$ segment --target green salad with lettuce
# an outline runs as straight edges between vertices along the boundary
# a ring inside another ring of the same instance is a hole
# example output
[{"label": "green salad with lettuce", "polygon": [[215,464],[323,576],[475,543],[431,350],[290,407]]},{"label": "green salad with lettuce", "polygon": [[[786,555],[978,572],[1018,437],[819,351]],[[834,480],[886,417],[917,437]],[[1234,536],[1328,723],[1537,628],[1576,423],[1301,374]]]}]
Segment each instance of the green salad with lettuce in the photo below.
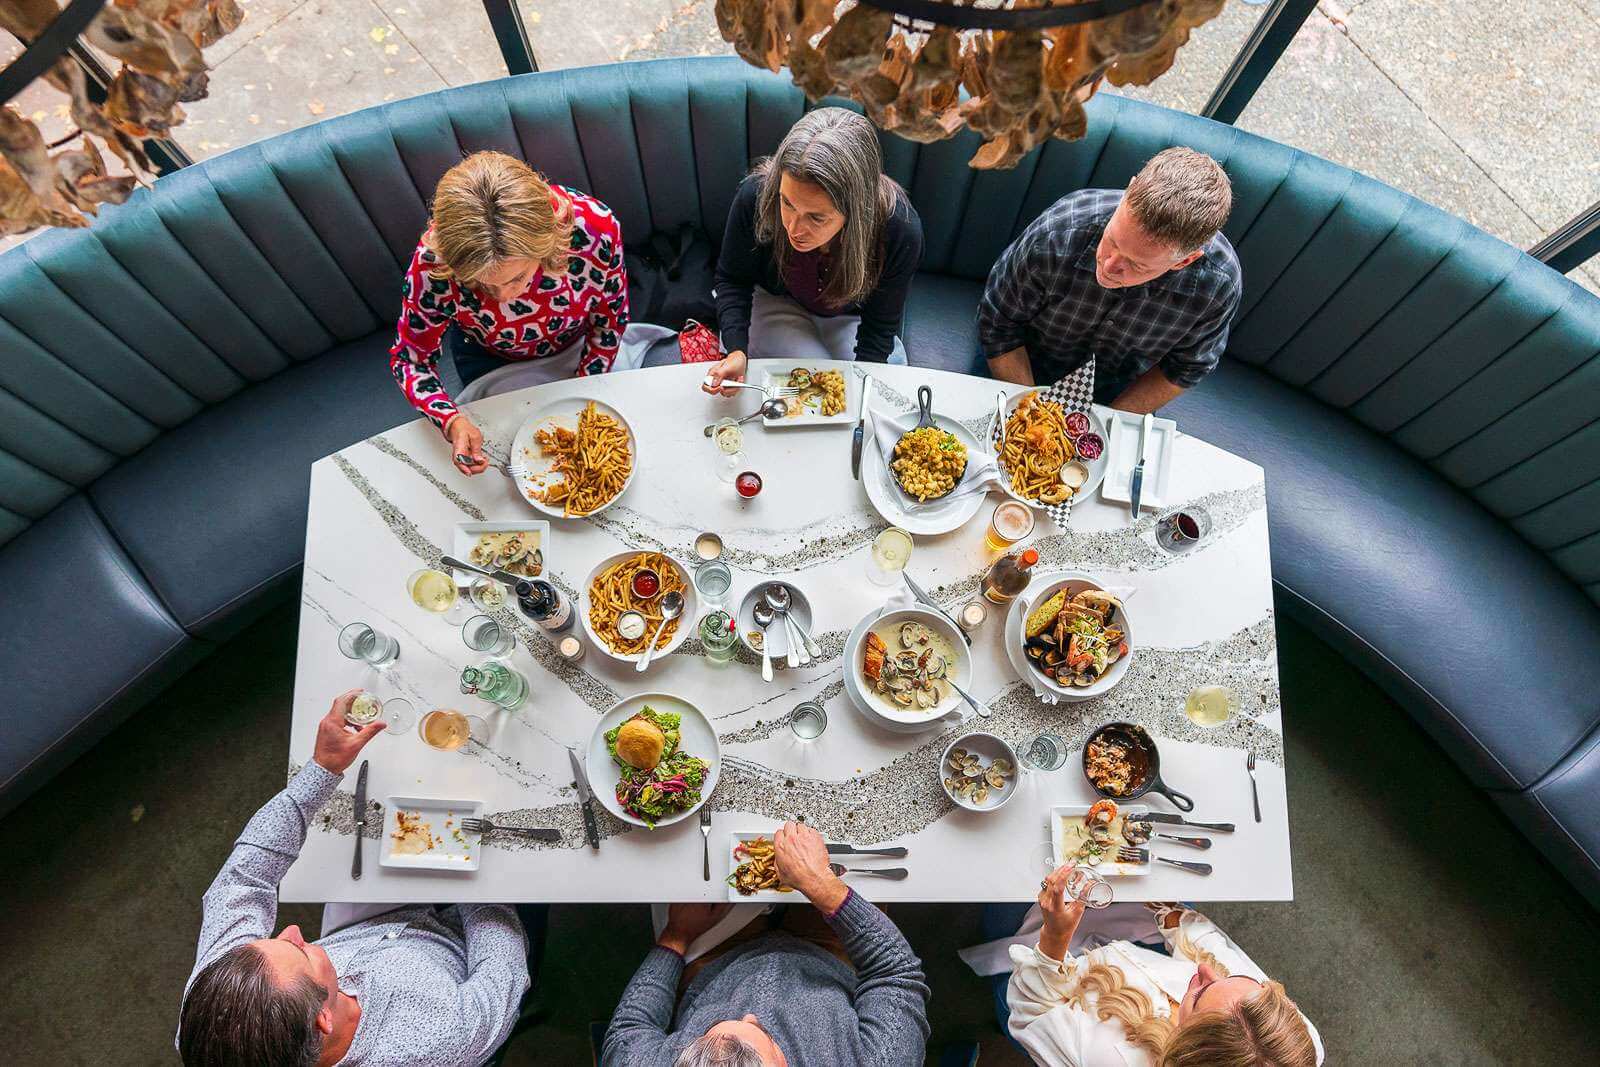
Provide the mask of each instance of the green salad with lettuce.
[{"label": "green salad with lettuce", "polygon": [[617,756],[616,745],[622,724],[606,732],[604,736],[608,752],[620,770],[615,795],[622,809],[653,828],[657,821],[692,809],[702,800],[701,787],[709,770],[709,764],[704,760],[680,751],[681,716],[673,713],[659,713],[646,705],[638,715],[662,730],[665,743],[660,761],[650,770],[634,768]]}]

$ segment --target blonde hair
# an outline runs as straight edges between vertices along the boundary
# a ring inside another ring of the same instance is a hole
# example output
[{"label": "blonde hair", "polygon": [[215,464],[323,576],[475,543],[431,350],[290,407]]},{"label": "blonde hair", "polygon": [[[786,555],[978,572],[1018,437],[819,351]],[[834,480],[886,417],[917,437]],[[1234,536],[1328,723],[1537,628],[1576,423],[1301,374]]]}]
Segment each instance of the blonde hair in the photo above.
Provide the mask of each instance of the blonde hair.
[{"label": "blonde hair", "polygon": [[[1315,1067],[1316,1050],[1305,1022],[1279,982],[1267,981],[1260,990],[1221,1012],[1210,1011],[1193,1014],[1181,1027],[1170,1017],[1157,1014],[1147,994],[1129,984],[1121,967],[1099,961],[1085,970],[1065,1002],[1089,1011],[1089,994],[1095,995],[1094,1012],[1099,1021],[1116,1020],[1131,1043],[1146,1050],[1160,1067]],[[1229,972],[1211,953],[1198,949],[1181,931],[1177,939],[1177,952],[1226,976]]]},{"label": "blonde hair", "polygon": [[483,151],[470,155],[444,173],[433,198],[431,226],[425,240],[441,262],[429,273],[470,283],[499,262],[515,258],[537,260],[545,271],[565,272],[573,224],[570,202],[525,162],[499,152]]},{"label": "blonde hair", "polygon": [[1231,183],[1226,173],[1210,156],[1186,147],[1173,147],[1162,151],[1150,159],[1128,186],[1125,201],[1139,223],[1153,238],[1171,246],[1177,253],[1186,254],[1204,246],[1225,224],[1232,209]]}]

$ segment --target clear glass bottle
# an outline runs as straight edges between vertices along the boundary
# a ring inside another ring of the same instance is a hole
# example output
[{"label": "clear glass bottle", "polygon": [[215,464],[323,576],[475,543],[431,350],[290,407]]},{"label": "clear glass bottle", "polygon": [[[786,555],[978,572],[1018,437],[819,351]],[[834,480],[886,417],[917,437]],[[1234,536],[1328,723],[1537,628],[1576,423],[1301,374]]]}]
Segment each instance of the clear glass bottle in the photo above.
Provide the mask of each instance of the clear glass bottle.
[{"label": "clear glass bottle", "polygon": [[1030,547],[1015,555],[1002,556],[991,565],[982,582],[981,589],[985,598],[996,604],[1008,604],[1028,586],[1031,576],[1028,571],[1038,562],[1038,552]]},{"label": "clear glass bottle", "polygon": [[520,611],[551,633],[563,632],[571,628],[574,620],[571,604],[552,583],[539,579],[517,582],[516,589]]},{"label": "clear glass bottle", "polygon": [[464,668],[460,677],[460,689],[463,694],[474,695],[508,710],[515,710],[526,698],[528,683],[521,674],[500,662],[492,661]]}]

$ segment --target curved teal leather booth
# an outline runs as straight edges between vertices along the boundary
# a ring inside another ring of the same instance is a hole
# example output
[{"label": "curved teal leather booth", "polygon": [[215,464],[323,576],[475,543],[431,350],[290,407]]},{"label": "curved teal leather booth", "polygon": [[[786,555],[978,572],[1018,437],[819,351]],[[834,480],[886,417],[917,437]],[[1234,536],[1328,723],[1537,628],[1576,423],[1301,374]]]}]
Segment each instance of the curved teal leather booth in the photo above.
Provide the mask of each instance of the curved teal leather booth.
[{"label": "curved teal leather booth", "polygon": [[[789,82],[730,59],[697,59],[547,73],[463,87],[355,113],[255,144],[163,178],[83,231],[47,233],[0,257],[0,575],[9,608],[0,672],[8,680],[10,728],[0,733],[0,809],[8,808],[214,646],[294,590],[301,560],[310,462],[411,417],[385,366],[404,265],[425,222],[427,198],[441,173],[465,153],[490,147],[525,157],[553,178],[593,192],[617,211],[630,248],[687,223],[715,242],[748,161],[770,151],[806,104]],[[1159,148],[1184,143],[1214,155],[1231,174],[1237,202],[1227,230],[1244,267],[1245,293],[1224,367],[1172,407],[1182,427],[1266,468],[1274,570],[1282,601],[1385,687],[1594,903],[1600,904],[1600,400],[1600,300],[1522,253],[1455,218],[1358,173],[1224,125],[1104,94],[1092,100],[1087,138],[1049,144],[1009,172],[971,171],[972,136],[925,146],[885,137],[887,167],[909,190],[925,224],[926,256],[902,330],[912,362],[977,370],[972,312],[988,269],[1013,235],[1057,197],[1083,186],[1121,186]]]}]

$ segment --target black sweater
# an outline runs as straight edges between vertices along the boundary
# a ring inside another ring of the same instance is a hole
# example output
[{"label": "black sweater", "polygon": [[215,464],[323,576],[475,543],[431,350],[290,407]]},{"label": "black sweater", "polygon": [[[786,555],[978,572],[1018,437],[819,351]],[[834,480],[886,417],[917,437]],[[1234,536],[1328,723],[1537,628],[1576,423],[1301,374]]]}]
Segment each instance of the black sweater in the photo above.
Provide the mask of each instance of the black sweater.
[{"label": "black sweater", "polygon": [[[720,334],[727,352],[748,350],[753,288],[757,283],[773,295],[787,295],[770,242],[758,242],[755,235],[755,216],[761,180],[753,175],[744,180],[731,207],[715,275],[717,316]],[[923,248],[921,221],[908,200],[902,198],[883,228],[880,249],[882,267],[876,288],[862,301],[840,307],[836,314],[861,316],[855,352],[858,361],[886,363],[899,330],[912,278],[920,264]]]}]

